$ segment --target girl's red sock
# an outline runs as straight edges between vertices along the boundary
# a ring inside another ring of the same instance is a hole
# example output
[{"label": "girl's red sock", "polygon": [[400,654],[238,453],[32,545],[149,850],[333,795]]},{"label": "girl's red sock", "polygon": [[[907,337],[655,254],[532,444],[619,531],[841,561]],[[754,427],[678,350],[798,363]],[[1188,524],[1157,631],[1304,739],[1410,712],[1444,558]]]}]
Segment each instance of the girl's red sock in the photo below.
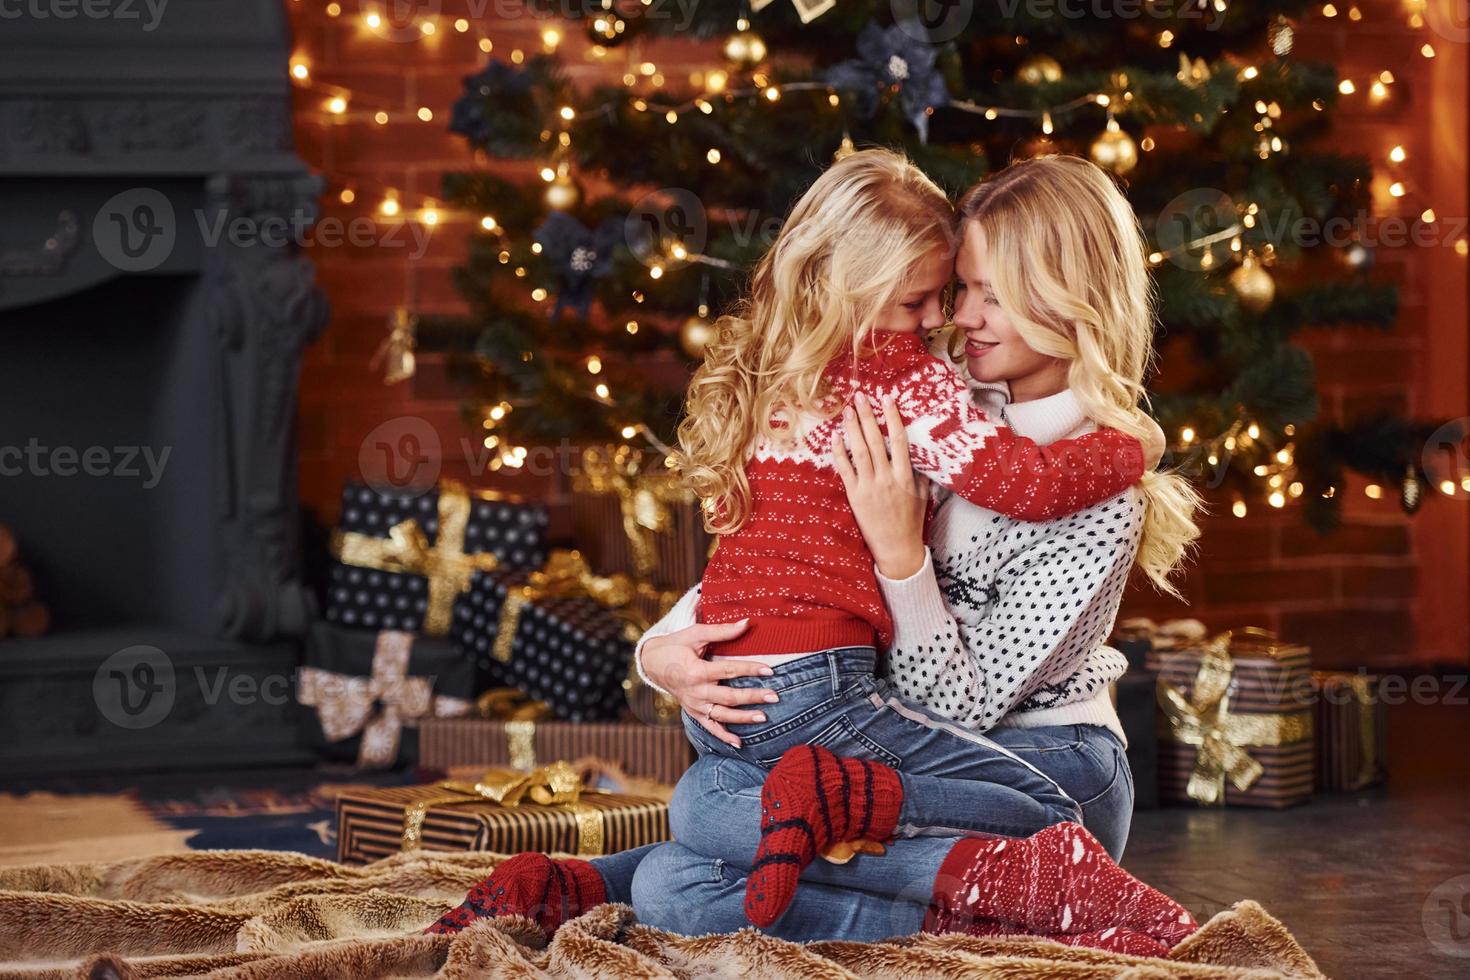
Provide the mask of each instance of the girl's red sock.
[{"label": "girl's red sock", "polygon": [[550,935],[564,922],[605,901],[605,885],[599,872],[589,862],[576,859],[552,859],[541,853],[527,852],[509,858],[497,866],[491,875],[469,892],[462,904],[442,917],[427,929],[428,933],[455,934],[478,919],[520,914],[534,920]]},{"label": "girl's red sock", "polygon": [[803,745],[787,750],[763,784],[761,841],[747,885],[745,908],[750,921],[761,928],[773,924],[791,903],[801,871],[824,849],[833,842],[857,840],[883,841],[894,833],[904,793],[897,771],[880,763],[853,758],[841,759],[821,746]]},{"label": "girl's red sock", "polygon": [[935,883],[933,924],[936,931],[958,931],[977,918],[1016,923],[1029,932],[1044,935],[1100,933],[1116,927],[1143,934],[1170,948],[1199,928],[1192,915],[1178,903],[1140,881],[1115,864],[1094,837],[1078,824],[1061,822],[1024,839],[969,838],[958,841],[944,861]]}]

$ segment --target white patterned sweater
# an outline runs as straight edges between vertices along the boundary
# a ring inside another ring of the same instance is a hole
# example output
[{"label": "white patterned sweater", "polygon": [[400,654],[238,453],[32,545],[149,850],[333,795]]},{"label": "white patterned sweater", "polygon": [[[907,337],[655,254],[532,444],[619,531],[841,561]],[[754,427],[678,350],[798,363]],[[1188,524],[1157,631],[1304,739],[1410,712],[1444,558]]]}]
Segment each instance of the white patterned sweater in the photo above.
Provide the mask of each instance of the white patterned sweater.
[{"label": "white patterned sweater", "polygon": [[[1069,516],[1034,524],[996,514],[953,494],[943,495],[930,530],[924,567],[906,580],[877,579],[894,621],[894,638],[886,659],[887,676],[900,695],[982,732],[999,724],[1026,727],[1078,724],[1102,725],[1124,739],[1107,687],[1128,668],[1124,656],[1103,644],[1112,629],[1141,536],[1144,504],[1133,487],[1116,497]],[[1015,432],[1043,444],[1084,434],[1095,428],[1070,390],[1044,399],[1009,404],[1005,385],[973,385],[977,402],[993,418],[1002,416]],[[695,624],[699,590],[696,586],[639,642]]]}]

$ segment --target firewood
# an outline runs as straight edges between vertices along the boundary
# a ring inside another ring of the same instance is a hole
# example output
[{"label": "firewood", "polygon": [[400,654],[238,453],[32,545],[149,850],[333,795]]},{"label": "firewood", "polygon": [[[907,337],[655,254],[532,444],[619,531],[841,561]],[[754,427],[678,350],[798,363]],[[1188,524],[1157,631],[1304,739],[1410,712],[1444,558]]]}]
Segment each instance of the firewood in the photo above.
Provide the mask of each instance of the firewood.
[{"label": "firewood", "polygon": [[0,600],[13,604],[19,604],[31,598],[33,594],[33,581],[29,570],[18,561],[12,564],[0,566]]},{"label": "firewood", "polygon": [[12,633],[17,636],[39,636],[48,630],[50,623],[50,612],[46,605],[38,601],[29,601],[20,605],[12,607],[10,611]]}]

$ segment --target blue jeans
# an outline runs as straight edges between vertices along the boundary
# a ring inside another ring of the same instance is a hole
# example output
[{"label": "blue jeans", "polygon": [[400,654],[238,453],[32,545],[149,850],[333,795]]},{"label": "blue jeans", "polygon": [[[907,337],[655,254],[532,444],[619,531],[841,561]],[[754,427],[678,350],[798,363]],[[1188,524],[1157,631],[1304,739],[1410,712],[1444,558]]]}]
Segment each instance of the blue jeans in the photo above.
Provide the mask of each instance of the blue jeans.
[{"label": "blue jeans", "polygon": [[[765,722],[727,726],[743,743],[738,749],[714,738],[686,714],[683,719],[685,730],[700,756],[720,756],[770,770],[788,749],[803,744],[822,745],[839,756],[874,759],[897,769],[904,789],[896,836],[944,835],[973,831],[1021,837],[1055,823],[1081,819],[1077,805],[1049,776],[992,738],[963,727],[937,713],[897,698],[886,681],[875,678],[876,652],[869,646],[819,652],[775,667],[772,677],[740,677],[721,682],[732,687],[763,687],[779,694],[778,703],[762,706]],[[758,839],[759,817],[724,837],[730,844],[727,850],[707,854],[748,867],[755,849],[744,846]],[[677,795],[671,810],[671,826],[679,803]]]},{"label": "blue jeans", "polygon": [[[671,809],[671,826],[677,843],[659,845],[619,868],[637,867],[629,890],[640,921],[674,932],[695,935],[732,931],[748,925],[744,912],[745,879],[758,843],[759,793],[765,770],[736,759],[703,755],[680,782]],[[819,859],[805,870],[793,903],[767,933],[793,941],[828,939],[874,940],[918,932],[930,905],[936,876],[956,838],[927,836],[893,841],[884,856],[860,855],[840,867]],[[1116,859],[1120,858],[1131,821],[1133,786],[1122,744],[1110,731],[1093,725],[993,729],[989,738],[1044,772],[1081,803],[1082,821]],[[1004,833],[977,822],[977,830]]]}]

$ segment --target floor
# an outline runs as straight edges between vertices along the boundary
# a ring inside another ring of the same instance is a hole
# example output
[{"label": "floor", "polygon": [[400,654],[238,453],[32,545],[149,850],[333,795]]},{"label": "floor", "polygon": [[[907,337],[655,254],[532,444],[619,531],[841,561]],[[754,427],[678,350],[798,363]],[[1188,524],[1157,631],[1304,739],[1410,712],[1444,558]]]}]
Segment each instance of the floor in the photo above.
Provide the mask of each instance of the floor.
[{"label": "floor", "polygon": [[[1124,865],[1182,901],[1202,920],[1244,898],[1254,899],[1287,924],[1328,975],[1343,980],[1411,977],[1420,980],[1470,977],[1470,707],[1440,704],[1390,709],[1390,783],[1360,794],[1318,797],[1310,804],[1282,811],[1173,807],[1136,813]],[[330,799],[341,783],[360,780],[345,773],[298,771],[267,772],[52,781],[10,788],[16,795],[0,795],[0,863],[110,859],[136,854],[199,848],[252,847],[299,850],[330,857],[334,847]]]},{"label": "floor", "polygon": [[1317,797],[1309,804],[1283,811],[1167,808],[1136,813],[1123,863],[1130,871],[1182,901],[1201,921],[1241,899],[1252,898],[1285,922],[1327,975],[1342,980],[1413,977],[1417,980],[1470,979],[1470,708],[1460,704],[1392,708],[1389,719],[1391,782],[1360,794]]}]

